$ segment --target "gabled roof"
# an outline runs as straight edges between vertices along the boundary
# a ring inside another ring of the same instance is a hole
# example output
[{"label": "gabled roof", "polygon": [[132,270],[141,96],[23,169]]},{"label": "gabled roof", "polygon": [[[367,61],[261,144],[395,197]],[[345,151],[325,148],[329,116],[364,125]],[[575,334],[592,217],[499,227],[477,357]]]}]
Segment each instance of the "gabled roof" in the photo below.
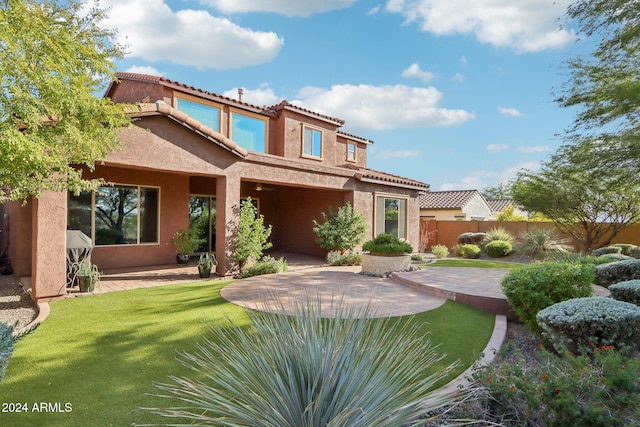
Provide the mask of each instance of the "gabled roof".
[{"label": "gabled roof", "polygon": [[515,206],[514,203],[513,199],[507,198],[503,198],[499,199],[488,199],[486,200],[492,212],[500,212],[504,210],[506,208],[510,206]]},{"label": "gabled roof", "polygon": [[478,196],[484,198],[478,190],[455,190],[453,191],[444,191],[430,192],[420,195],[420,209],[460,209],[466,206],[473,198]]},{"label": "gabled roof", "polygon": [[244,148],[235,143],[235,142],[209,127],[204,125],[199,121],[178,110],[173,108],[161,100],[154,103],[141,103],[136,105],[137,109],[129,112],[134,117],[143,117],[153,115],[164,115],[195,132],[208,139],[225,149],[241,157],[246,157],[248,151]]}]

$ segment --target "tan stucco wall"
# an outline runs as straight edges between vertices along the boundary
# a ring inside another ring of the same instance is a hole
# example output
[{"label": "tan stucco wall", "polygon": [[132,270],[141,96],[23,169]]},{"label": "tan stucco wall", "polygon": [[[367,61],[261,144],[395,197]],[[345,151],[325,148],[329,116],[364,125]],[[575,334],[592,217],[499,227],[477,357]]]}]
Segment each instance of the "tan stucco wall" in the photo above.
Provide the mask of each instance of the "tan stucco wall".
[{"label": "tan stucco wall", "polygon": [[458,220],[457,216],[458,217],[465,215],[460,209],[452,210],[436,210],[420,209],[420,217],[429,217],[436,220],[442,220],[453,221]]},{"label": "tan stucco wall", "polygon": [[31,257],[32,239],[32,211],[33,203],[30,199],[24,206],[21,202],[9,202],[4,205],[4,213],[6,216],[5,228],[8,233],[5,237],[11,264],[15,275],[19,277],[26,276],[31,276],[32,261]]}]

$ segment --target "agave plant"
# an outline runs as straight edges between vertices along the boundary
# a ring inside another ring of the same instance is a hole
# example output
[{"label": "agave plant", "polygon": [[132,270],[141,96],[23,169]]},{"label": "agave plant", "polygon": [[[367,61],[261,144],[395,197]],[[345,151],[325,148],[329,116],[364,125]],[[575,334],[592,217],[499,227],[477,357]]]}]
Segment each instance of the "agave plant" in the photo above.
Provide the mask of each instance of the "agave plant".
[{"label": "agave plant", "polygon": [[571,252],[573,248],[567,244],[567,240],[559,237],[554,230],[545,228],[536,227],[531,229],[520,238],[518,248],[520,252],[543,259],[551,255],[561,254]]},{"label": "agave plant", "polygon": [[435,382],[447,375],[455,364],[443,370],[434,369],[433,365],[443,358],[436,353],[434,345],[419,333],[415,322],[392,322],[388,319],[368,319],[369,309],[357,312],[348,309],[344,303],[338,302],[335,318],[323,319],[319,301],[299,306],[294,317],[265,312],[249,313],[252,327],[215,328],[210,331],[213,337],[205,339],[193,354],[181,353],[180,362],[195,371],[198,378],[171,377],[171,383],[156,384],[163,394],[175,402],[176,406],[164,408],[146,408],[165,417],[179,418],[199,425],[280,427],[285,426],[313,427],[340,426],[399,426],[425,423],[428,414],[435,409],[451,405],[467,395],[461,390],[432,389]]}]

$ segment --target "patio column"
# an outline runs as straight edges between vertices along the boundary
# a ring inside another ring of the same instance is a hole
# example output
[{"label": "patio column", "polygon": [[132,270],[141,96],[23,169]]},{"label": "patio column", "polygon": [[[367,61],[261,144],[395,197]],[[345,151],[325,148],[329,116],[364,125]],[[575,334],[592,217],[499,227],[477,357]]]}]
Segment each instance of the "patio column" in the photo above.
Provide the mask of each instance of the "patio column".
[{"label": "patio column", "polygon": [[44,191],[38,198],[33,200],[32,219],[32,296],[37,301],[54,299],[66,294],[66,235],[67,213],[67,192]]},{"label": "patio column", "polygon": [[223,276],[233,274],[237,268],[237,263],[233,260],[233,256],[235,249],[235,237],[238,229],[239,219],[240,195],[240,188],[241,182],[239,174],[229,173],[228,175],[217,178],[216,199],[216,257],[218,262],[217,271],[218,275]]}]

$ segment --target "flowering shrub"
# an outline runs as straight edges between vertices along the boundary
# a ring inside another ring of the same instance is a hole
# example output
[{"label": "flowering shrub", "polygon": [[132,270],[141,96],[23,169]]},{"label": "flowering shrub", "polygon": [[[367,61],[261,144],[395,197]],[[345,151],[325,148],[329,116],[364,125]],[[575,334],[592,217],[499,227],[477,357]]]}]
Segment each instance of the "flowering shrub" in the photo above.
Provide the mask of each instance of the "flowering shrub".
[{"label": "flowering shrub", "polygon": [[609,289],[612,298],[634,304],[640,307],[640,280],[631,280],[614,284],[609,287]]},{"label": "flowering shrub", "polygon": [[608,263],[596,267],[595,274],[596,283],[602,286],[607,287],[612,284],[635,279],[640,279],[640,259],[633,259],[629,260],[626,260]]},{"label": "flowering shrub", "polygon": [[603,297],[593,297],[589,298],[577,298],[555,304],[539,312],[536,317],[539,324],[545,332],[543,333],[559,353],[567,348],[574,352],[591,344],[598,346],[612,345],[624,349],[633,349],[635,345],[634,341],[640,330],[640,308],[632,304]]},{"label": "flowering shrub", "polygon": [[540,337],[543,331],[536,320],[536,315],[539,311],[556,303],[573,298],[592,296],[592,287],[594,266],[590,264],[559,262],[546,262],[539,264],[534,264],[511,270],[502,280],[501,285],[503,292],[512,308],[527,328]]},{"label": "flowering shrub", "polygon": [[511,358],[482,368],[473,376],[481,387],[477,400],[462,406],[462,410],[454,415],[458,417],[481,418],[485,421],[507,426],[621,426],[640,425],[640,362],[635,358],[624,355],[611,346],[596,347],[578,356],[567,354],[563,358],[552,355],[541,347],[535,354],[536,363],[528,363],[520,353]]},{"label": "flowering shrub", "polygon": [[438,244],[439,245],[433,245],[431,249],[433,255],[437,257],[438,258],[444,258],[448,256],[449,252],[447,246]]},{"label": "flowering shrub", "polygon": [[508,241],[498,240],[494,240],[486,244],[485,249],[486,253],[491,257],[496,258],[503,257],[509,255],[512,251],[512,244]]}]

